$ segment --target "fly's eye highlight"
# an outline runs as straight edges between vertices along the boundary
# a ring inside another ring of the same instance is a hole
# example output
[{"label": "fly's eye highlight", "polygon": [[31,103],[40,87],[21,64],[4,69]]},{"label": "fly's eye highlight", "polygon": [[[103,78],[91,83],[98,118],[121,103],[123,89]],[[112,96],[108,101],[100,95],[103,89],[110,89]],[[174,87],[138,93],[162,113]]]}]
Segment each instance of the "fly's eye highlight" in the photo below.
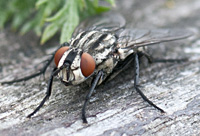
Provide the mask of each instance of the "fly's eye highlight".
[{"label": "fly's eye highlight", "polygon": [[91,55],[87,53],[83,53],[81,57],[80,67],[81,69],[82,74],[86,77],[90,76],[94,71],[95,69],[95,64],[96,66],[95,61]]},{"label": "fly's eye highlight", "polygon": [[58,67],[58,64],[60,60],[63,55],[69,48],[68,46],[64,46],[66,47],[62,47],[56,51],[54,58],[54,61],[57,67]]}]

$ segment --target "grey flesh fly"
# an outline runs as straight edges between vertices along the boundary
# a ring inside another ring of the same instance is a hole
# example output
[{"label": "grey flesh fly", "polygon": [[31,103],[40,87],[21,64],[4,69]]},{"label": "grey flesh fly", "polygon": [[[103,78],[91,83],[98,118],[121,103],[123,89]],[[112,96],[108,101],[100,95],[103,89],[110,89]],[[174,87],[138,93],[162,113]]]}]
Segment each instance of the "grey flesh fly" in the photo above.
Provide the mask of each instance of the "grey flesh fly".
[{"label": "grey flesh fly", "polygon": [[[25,81],[40,75],[44,74],[46,70],[50,64],[54,59],[55,63],[55,67],[53,69],[48,82],[47,91],[45,96],[39,105],[32,113],[27,116],[29,118],[35,114],[44,104],[46,100],[50,97],[52,89],[53,80],[56,75],[59,78],[61,82],[67,86],[72,85],[77,85],[81,83],[89,83],[91,87],[85,99],[82,109],[82,117],[83,123],[87,123],[86,115],[85,112],[86,106],[91,97],[94,92],[95,87],[106,81],[110,80],[113,78],[130,64],[130,62],[134,62],[134,88],[146,102],[160,111],[164,113],[164,110],[158,107],[143,94],[139,87],[139,58],[142,56],[146,57],[149,62],[156,62],[146,51],[147,46],[153,45],[158,43],[172,41],[186,38],[192,35],[191,31],[179,29],[162,29],[154,30],[132,29],[125,28],[125,19],[121,16],[117,14],[105,14],[100,16],[91,18],[84,21],[76,28],[70,41],[62,44],[60,46],[55,52],[52,57],[48,59],[46,64],[44,66],[40,71],[28,76],[18,79],[10,81],[1,82],[1,84],[11,84],[17,82]],[[160,62],[169,62],[180,61],[176,59],[169,59],[167,60],[160,60]]]}]

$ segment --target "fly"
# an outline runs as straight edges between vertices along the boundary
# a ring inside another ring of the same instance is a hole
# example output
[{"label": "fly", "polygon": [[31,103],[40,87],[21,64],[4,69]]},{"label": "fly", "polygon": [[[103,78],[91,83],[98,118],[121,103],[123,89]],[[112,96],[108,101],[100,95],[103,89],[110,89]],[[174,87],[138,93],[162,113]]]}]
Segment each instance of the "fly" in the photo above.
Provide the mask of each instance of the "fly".
[{"label": "fly", "polygon": [[[35,114],[44,104],[46,100],[50,97],[52,89],[53,80],[56,75],[66,86],[73,85],[77,85],[85,82],[91,84],[91,87],[85,99],[82,109],[82,117],[83,123],[87,123],[85,111],[87,104],[91,97],[94,92],[95,87],[108,80],[112,79],[133,61],[134,61],[134,87],[136,91],[140,94],[142,98],[152,106],[159,110],[159,111],[164,112],[164,110],[158,107],[143,94],[139,87],[139,58],[144,55],[150,62],[154,62],[151,56],[145,52],[147,46],[164,42],[187,38],[187,37],[192,36],[190,32],[183,30],[151,30],[129,29],[125,28],[125,20],[121,16],[117,15],[103,15],[102,17],[98,17],[88,21],[89,20],[84,21],[75,31],[71,40],[62,44],[55,52],[40,71],[29,76],[14,80],[13,81],[3,82],[0,84],[11,84],[17,82],[25,81],[45,73],[46,70],[52,61],[54,60],[55,66],[50,76],[48,83],[46,95],[43,99],[39,105],[32,113],[27,116],[29,118]],[[172,60],[163,60],[166,61],[174,61]]]}]

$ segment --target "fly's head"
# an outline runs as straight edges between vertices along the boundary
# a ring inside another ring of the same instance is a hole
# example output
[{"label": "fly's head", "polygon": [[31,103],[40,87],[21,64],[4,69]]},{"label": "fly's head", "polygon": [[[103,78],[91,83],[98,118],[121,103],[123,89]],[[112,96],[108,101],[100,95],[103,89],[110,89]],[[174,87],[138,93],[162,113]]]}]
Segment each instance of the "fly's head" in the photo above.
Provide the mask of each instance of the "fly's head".
[{"label": "fly's head", "polygon": [[54,57],[54,61],[58,69],[62,69],[61,70],[58,74],[59,78],[67,85],[72,85],[79,84],[84,81],[94,73],[96,64],[95,61],[91,55],[87,53],[82,51],[81,49],[71,48],[67,46],[66,46],[57,50]]}]

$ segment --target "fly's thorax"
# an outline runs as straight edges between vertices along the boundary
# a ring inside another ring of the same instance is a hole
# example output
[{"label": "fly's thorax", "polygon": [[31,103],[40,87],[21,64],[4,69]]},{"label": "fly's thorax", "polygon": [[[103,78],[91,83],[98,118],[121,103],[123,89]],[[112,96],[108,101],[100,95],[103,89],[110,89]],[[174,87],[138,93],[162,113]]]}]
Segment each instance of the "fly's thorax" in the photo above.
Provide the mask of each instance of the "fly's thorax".
[{"label": "fly's thorax", "polygon": [[71,47],[78,48],[82,49],[84,52],[88,52],[89,54],[93,55],[93,53],[98,52],[104,52],[102,51],[106,48],[108,48],[113,45],[116,41],[116,36],[114,34],[107,32],[100,31],[94,30],[90,30],[92,31],[84,31],[80,33],[75,37],[71,39],[70,44]]}]

